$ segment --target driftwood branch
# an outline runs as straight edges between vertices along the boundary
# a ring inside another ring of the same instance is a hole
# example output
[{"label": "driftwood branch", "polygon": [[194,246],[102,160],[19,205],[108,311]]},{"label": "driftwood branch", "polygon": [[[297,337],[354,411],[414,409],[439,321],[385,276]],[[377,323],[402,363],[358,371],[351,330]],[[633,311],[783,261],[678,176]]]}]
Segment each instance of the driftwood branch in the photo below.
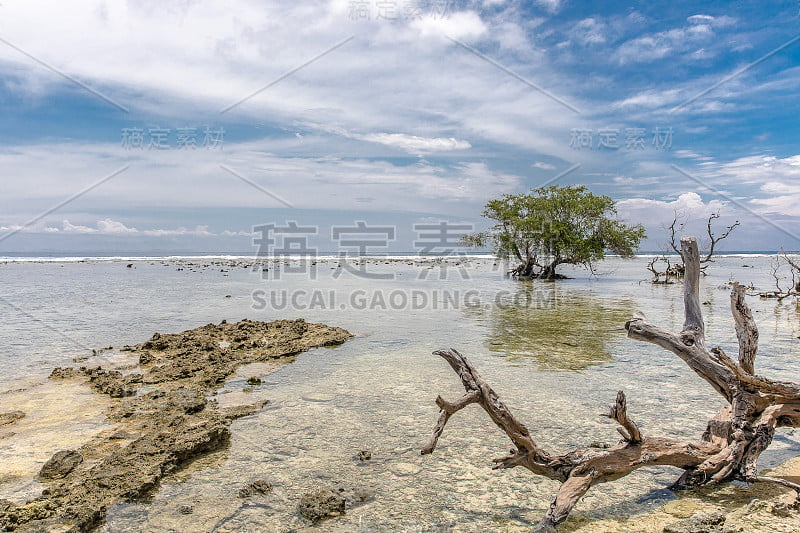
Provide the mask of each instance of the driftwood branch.
[{"label": "driftwood branch", "polygon": [[620,426],[617,430],[622,436],[625,441],[631,444],[638,444],[642,442],[642,437],[640,431],[635,423],[627,417],[627,404],[625,395],[623,391],[619,391],[617,395],[616,402],[611,408],[609,414],[603,415],[618,422]]},{"label": "driftwood branch", "polygon": [[573,450],[562,454],[555,454],[541,448],[535,441],[526,427],[511,412],[505,404],[477,372],[469,360],[455,349],[433,352],[446,360],[460,378],[467,393],[459,400],[451,403],[437,397],[437,403],[441,411],[431,439],[421,450],[422,455],[432,453],[450,416],[458,410],[472,403],[480,405],[493,421],[510,439],[516,447],[507,455],[494,460],[496,470],[521,466],[536,474],[563,482],[545,517],[537,527],[542,531],[550,530],[564,520],[577,502],[593,485],[618,479],[639,468],[650,465],[669,465],[684,468],[696,467],[719,451],[719,446],[707,443],[692,443],[669,438],[643,436],[637,426],[628,415],[625,395],[621,390],[607,416],[619,424],[623,440],[615,446],[607,449],[590,448]]},{"label": "driftwood branch", "polygon": [[757,461],[760,454],[771,444],[776,427],[800,427],[800,386],[755,375],[754,365],[758,344],[758,332],[750,310],[745,301],[743,287],[735,284],[730,299],[739,346],[739,359],[734,361],[719,348],[707,349],[699,292],[701,261],[696,238],[681,238],[681,253],[686,269],[684,288],[684,324],[681,332],[676,333],[649,324],[642,313],[638,312],[625,324],[629,337],[658,345],[674,353],[725,398],[729,405],[708,422],[708,428],[699,441],[693,442],[666,437],[643,435],[628,413],[626,395],[620,390],[608,414],[603,415],[617,422],[622,441],[608,449],[589,448],[572,450],[561,454],[546,450],[537,444],[527,427],[519,421],[479,374],[467,358],[454,349],[433,352],[446,360],[461,380],[466,392],[459,400],[452,402],[437,397],[440,415],[431,439],[422,450],[423,455],[433,453],[449,418],[459,410],[473,403],[478,404],[515,445],[509,454],[494,460],[496,469],[523,467],[534,473],[562,483],[546,514],[533,531],[554,531],[584,494],[595,485],[619,479],[645,465],[671,465],[685,470],[671,488],[683,489],[732,480],[775,483],[796,491],[800,498],[800,485],[784,479],[758,475]]},{"label": "driftwood branch", "polygon": [[758,348],[758,331],[751,312],[745,301],[745,287],[734,282],[731,294],[731,308],[735,323],[735,329],[739,345],[739,364],[742,370],[750,374],[754,374],[754,363]]}]

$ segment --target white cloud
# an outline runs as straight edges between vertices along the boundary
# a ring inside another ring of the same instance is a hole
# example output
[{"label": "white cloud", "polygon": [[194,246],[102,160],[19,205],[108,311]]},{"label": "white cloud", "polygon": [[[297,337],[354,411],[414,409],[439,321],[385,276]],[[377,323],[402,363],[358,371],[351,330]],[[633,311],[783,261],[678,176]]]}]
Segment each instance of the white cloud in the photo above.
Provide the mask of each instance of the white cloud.
[{"label": "white cloud", "polygon": [[[761,154],[742,157],[726,162],[720,162],[708,156],[701,156],[689,151],[681,151],[680,156],[698,161],[693,167],[681,165],[693,178],[700,190],[704,190],[710,199],[704,203],[697,193],[684,194],[675,200],[665,201],[637,198],[620,201],[620,205],[632,213],[638,213],[649,220],[656,215],[663,219],[669,218],[670,211],[676,209],[701,214],[720,210],[723,214],[742,220],[744,228],[756,228],[747,230],[752,233],[750,247],[757,249],[780,245],[786,235],[792,236],[800,220],[800,154],[784,158]],[[769,244],[767,238],[778,239]],[[788,228],[782,233],[779,228]]]},{"label": "white cloud", "polygon": [[702,14],[698,14],[687,17],[687,21],[691,24],[700,25],[708,25],[716,27],[725,27],[735,25],[737,21],[737,19],[726,15],[717,17]]},{"label": "white cloud", "polygon": [[634,39],[626,42],[617,49],[616,54],[618,61],[622,64],[640,62],[646,62],[662,58],[673,52],[673,47],[671,42],[657,37],[649,36]]},{"label": "white cloud", "polygon": [[105,219],[97,221],[97,228],[100,233],[107,234],[127,234],[138,233],[137,228],[130,228],[121,222],[116,221],[109,219]]},{"label": "white cloud", "polygon": [[492,35],[500,45],[503,48],[524,54],[535,54],[539,53],[531,43],[524,29],[517,23],[513,21],[505,20],[495,25],[491,28]]},{"label": "white cloud", "polygon": [[20,224],[13,224],[5,226],[7,225],[0,226],[0,232],[17,232],[26,229],[26,227]]},{"label": "white cloud", "polygon": [[[453,157],[445,164],[419,159],[412,164],[365,157],[343,157],[312,154],[276,155],[284,150],[284,140],[257,139],[251,142],[226,144],[224,151],[200,150],[190,152],[171,150],[125,151],[116,144],[87,144],[18,146],[11,150],[0,151],[0,167],[17,169],[16,178],[6,185],[3,215],[4,226],[25,222],[128,163],[130,168],[66,205],[47,219],[52,227],[54,217],[76,221],[75,213],[96,212],[102,205],[106,211],[98,224],[65,222],[62,231],[75,233],[134,234],[148,235],[147,228],[122,222],[113,213],[122,210],[135,210],[143,206],[164,211],[176,208],[286,208],[274,196],[283,198],[299,209],[335,209],[344,211],[364,208],[357,198],[372,197],[370,209],[449,213],[476,212],[489,198],[518,189],[523,182],[522,177],[492,169],[487,163],[473,163]],[[158,235],[194,233],[202,235],[202,229],[168,229],[158,230]],[[243,180],[221,168],[221,164],[240,174]],[[445,138],[442,142],[458,148],[457,141]],[[420,141],[420,147],[430,148],[428,141]],[[306,142],[316,142],[310,135]],[[293,140],[293,131],[286,136]]]},{"label": "white cloud", "polygon": [[681,92],[677,89],[653,90],[647,90],[613,104],[614,108],[637,107],[641,107],[656,108],[678,103],[681,99]]},{"label": "white cloud", "polygon": [[[61,232],[65,233],[78,234],[119,235],[141,235],[151,237],[186,236],[205,237],[214,236],[215,234],[208,231],[208,226],[202,225],[198,225],[195,229],[191,230],[182,227],[175,229],[155,229],[139,230],[135,228],[126,226],[124,223],[107,218],[97,221],[95,227],[72,224],[67,219],[63,220]],[[59,232],[59,228],[47,227],[42,231],[49,232]],[[234,236],[234,233],[227,232],[223,232],[223,234],[229,233]]]},{"label": "white cloud", "polygon": [[473,11],[462,11],[449,13],[444,17],[437,14],[429,14],[421,18],[412,21],[411,26],[419,31],[421,37],[438,36],[444,36],[459,40],[471,40],[484,35],[487,33],[487,27],[479,15]]},{"label": "white cloud", "polygon": [[[47,9],[22,2],[3,5],[4,19],[17,21],[2,37],[130,108],[132,120],[152,115],[171,127],[219,116],[218,111],[304,64],[309,64],[225,113],[223,119],[292,131],[291,143],[287,141],[273,154],[295,153],[300,145],[315,146],[319,156],[329,153],[330,142],[318,142],[296,129],[296,124],[326,124],[326,131],[358,132],[349,138],[404,150],[415,155],[470,149],[480,141],[517,146],[552,157],[569,158],[569,146],[560,140],[572,111],[467,50],[443,38],[419,38],[443,34],[470,43],[500,43],[499,48],[480,49],[502,65],[580,107],[575,84],[565,82],[544,52],[529,44],[527,34],[538,22],[517,16],[516,3],[483,12],[463,10],[416,20],[380,21],[352,21],[347,0],[255,3],[245,0],[233,0],[225,5],[209,3],[111,2],[98,11],[95,0],[77,0],[68,9],[57,2]],[[63,89],[67,83],[9,47],[0,47],[0,58],[10,70],[46,80],[43,97]],[[85,29],[60,36],[57,48],[48,44],[64,25]],[[12,76],[20,94],[28,94],[25,78]],[[85,162],[70,157],[70,174]],[[333,51],[329,49],[352,34],[355,38]],[[164,164],[181,165],[178,159],[166,154]],[[558,9],[562,2],[545,2],[550,9]],[[84,169],[87,181],[95,169]],[[363,155],[350,147],[350,157]],[[109,112],[126,116],[109,105]]]},{"label": "white cloud", "polygon": [[214,234],[208,231],[208,226],[204,225],[198,225],[192,230],[188,230],[183,227],[176,229],[163,229],[145,230],[141,232],[144,235],[154,237],[190,236],[201,237],[207,237],[214,236]]},{"label": "white cloud", "polygon": [[541,6],[551,13],[555,13],[559,11],[563,0],[534,0],[536,4]]},{"label": "white cloud", "polygon": [[684,212],[688,215],[709,211],[715,212],[721,208],[725,207],[725,203],[717,199],[713,199],[706,203],[702,199],[700,195],[695,192],[690,191],[680,194],[675,200],[657,200],[642,198],[632,198],[621,200],[617,203],[620,210],[632,211],[633,210],[656,210],[660,212],[668,212],[670,219],[675,211]]},{"label": "white cloud", "polygon": [[64,220],[62,224],[63,226],[62,230],[66,233],[91,234],[89,233],[99,233],[99,229],[81,225],[75,225],[71,224],[68,220]]},{"label": "white cloud", "polygon": [[613,183],[623,186],[633,186],[636,188],[640,189],[647,186],[660,183],[662,178],[658,177],[642,177],[620,176],[616,176],[612,178]]},{"label": "white cloud", "polygon": [[714,20],[713,16],[699,14],[697,15],[688,16],[687,21],[693,24],[705,24],[709,23]]},{"label": "white cloud", "polygon": [[686,159],[695,159],[701,156],[695,152],[690,150],[680,149],[674,151],[675,156]]},{"label": "white cloud", "polygon": [[324,124],[306,123],[305,126],[311,129],[334,134],[350,139],[354,139],[400,149],[415,155],[444,151],[463,150],[471,148],[471,144],[467,141],[449,137],[430,137],[400,133],[377,132],[364,134],[350,131],[341,127]]},{"label": "white cloud", "polygon": [[651,62],[678,53],[682,53],[695,47],[699,44],[710,40],[715,34],[710,24],[694,22],[685,27],[672,29],[642,36],[627,41],[618,47],[615,53],[615,57],[620,64]]},{"label": "white cloud", "polygon": [[736,180],[742,183],[757,185],[763,196],[750,199],[749,203],[758,211],[765,215],[784,215],[796,217],[800,217],[800,163],[800,155],[783,158],[771,156],[760,155],[743,157],[721,165],[712,171],[723,179]]},{"label": "white cloud", "polygon": [[[709,69],[708,75],[643,91],[606,71],[608,86],[596,78],[572,78],[558,61],[560,51],[535,48],[567,38],[607,51],[607,46],[633,35],[609,60],[630,63],[713,48],[716,30],[736,22],[728,17],[692,16],[680,27],[641,35],[645,17],[635,12],[623,17],[580,16],[575,35],[558,23],[534,29],[537,23],[521,12],[520,3],[493,0],[468,4],[474,8],[414,21],[352,21],[349,0],[299,2],[232,0],[228,3],[139,1],[99,4],[94,0],[77,0],[73,3],[4,3],[4,38],[131,108],[131,122],[154,116],[171,127],[217,118],[219,110],[315,58],[319,58],[224,114],[224,119],[264,128],[270,136],[226,145],[223,152],[123,152],[116,132],[108,132],[114,144],[50,142],[0,149],[0,168],[12,169],[16,179],[5,182],[0,203],[5,228],[23,222],[130,162],[131,168],[67,206],[56,216],[74,221],[70,232],[161,236],[212,233],[202,227],[171,228],[175,224],[118,215],[147,206],[164,209],[206,207],[283,208],[279,202],[219,168],[222,163],[302,209],[399,209],[414,212],[476,213],[487,198],[522,188],[526,180],[510,171],[498,171],[496,161],[548,171],[609,160],[610,153],[578,152],[569,148],[569,130],[579,122],[591,129],[619,123],[624,112],[625,125],[656,125],[650,109],[675,105],[720,80],[719,70]],[[35,100],[58,95],[67,83],[9,47],[0,47],[5,84],[16,94]],[[728,97],[748,82],[741,76],[690,107],[692,113],[735,110]],[[539,91],[478,56],[438,35],[466,41],[506,68],[584,110],[580,117]],[[634,177],[612,182],[634,195],[645,181],[627,168],[608,168],[604,185],[623,172]],[[650,150],[645,154],[621,154],[621,167],[638,158],[662,161],[668,156]],[[636,91],[610,106],[595,101],[618,93],[616,89]],[[763,201],[789,195],[777,185],[761,192]],[[564,7],[560,0],[543,0],[538,3],[553,13]],[[355,38],[335,50],[329,48],[352,34]],[[400,150],[432,160],[405,158]],[[80,32],[63,32],[63,27],[82,28]],[[52,35],[59,35],[58,47],[52,45]],[[761,205],[787,211],[789,206]],[[677,137],[681,115],[674,119]],[[647,187],[648,194],[664,193]]]},{"label": "white cloud", "polygon": [[587,18],[578,22],[570,33],[571,37],[582,44],[593,45],[605,43],[607,39],[605,33],[607,29],[604,23],[594,18]]},{"label": "white cloud", "polygon": [[429,138],[398,133],[373,133],[364,135],[349,134],[353,138],[373,142],[402,149],[410,153],[417,154],[442,151],[464,150],[472,147],[469,142],[452,138]]},{"label": "white cloud", "polygon": [[617,207],[620,218],[627,221],[643,223],[647,230],[650,248],[664,247],[669,235],[665,230],[676,216],[680,225],[684,224],[679,230],[681,234],[696,235],[706,235],[705,222],[710,214],[719,212],[723,217],[717,222],[721,225],[728,225],[733,222],[733,218],[739,215],[736,209],[725,202],[715,198],[705,201],[696,192],[688,191],[671,200],[667,199],[630,198],[617,201]]}]

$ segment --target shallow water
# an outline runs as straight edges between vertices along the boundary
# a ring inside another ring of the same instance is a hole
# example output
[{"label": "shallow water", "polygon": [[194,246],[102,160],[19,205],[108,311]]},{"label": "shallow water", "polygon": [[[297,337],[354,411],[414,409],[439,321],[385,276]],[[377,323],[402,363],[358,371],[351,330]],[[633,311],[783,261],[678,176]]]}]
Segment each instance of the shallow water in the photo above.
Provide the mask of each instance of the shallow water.
[{"label": "shallow water", "polygon": [[[234,422],[231,448],[203,459],[165,482],[151,504],[124,504],[110,510],[106,531],[291,531],[307,527],[295,511],[301,494],[313,487],[365,488],[375,493],[372,499],[313,530],[338,531],[500,531],[530,525],[542,515],[559,483],[537,478],[522,470],[491,471],[491,458],[506,454],[511,444],[478,407],[464,410],[451,420],[433,456],[418,455],[437,418],[436,394],[454,400],[462,391],[457,375],[431,351],[452,346],[465,353],[543,446],[553,451],[618,439],[614,424],[599,416],[621,388],[627,392],[629,411],[645,433],[697,438],[722,401],[676,357],[655,346],[627,339],[622,325],[635,308],[644,311],[651,322],[677,330],[682,322],[681,287],[649,285],[643,259],[624,261],[612,258],[600,266],[607,273],[594,278],[581,271],[570,272],[575,278],[556,283],[511,281],[491,259],[472,260],[469,266],[374,260],[366,265],[368,272],[394,275],[394,279],[366,279],[343,273],[334,279],[335,263],[318,262],[315,279],[284,271],[279,279],[266,280],[249,268],[186,261],[180,265],[155,261],[116,262],[12,263],[0,265],[4,319],[0,327],[0,391],[24,387],[21,397],[32,398],[53,388],[46,378],[51,368],[91,354],[93,348],[139,343],[157,332],[176,332],[219,320],[301,318],[343,327],[359,336],[340,347],[303,353],[296,362],[269,374],[253,392],[244,392],[246,378],[265,369],[244,369],[217,394],[222,402],[247,395],[272,401],[258,414]],[[769,289],[769,257],[722,257],[701,284],[709,345],[720,344],[730,355],[737,352],[726,283],[732,279]],[[758,371],[769,376],[800,380],[800,323],[795,303],[749,299],[761,332]],[[588,493],[576,510],[592,517],[627,516],[662,504],[673,497],[665,488],[678,474],[672,469],[649,468]],[[768,467],[800,451],[795,435],[781,434],[761,464]],[[0,472],[0,498],[23,499],[36,489],[17,476],[14,483],[2,482],[9,469],[4,460]],[[74,433],[38,443],[29,470],[41,465],[51,453],[69,446]],[[270,494],[244,501],[236,497],[240,486],[261,477],[275,486]],[[53,407],[65,421],[78,421],[90,412],[74,400]],[[5,457],[23,453],[22,441],[13,436],[0,440]],[[0,393],[0,411],[18,408],[19,397]],[[72,426],[88,438],[103,422],[92,417],[90,427]],[[29,405],[30,416],[50,417],[44,406]],[[359,450],[371,450],[373,459],[363,462],[354,458]],[[295,297],[296,309],[281,305],[283,294]],[[192,505],[192,514],[180,514],[180,505]]]}]

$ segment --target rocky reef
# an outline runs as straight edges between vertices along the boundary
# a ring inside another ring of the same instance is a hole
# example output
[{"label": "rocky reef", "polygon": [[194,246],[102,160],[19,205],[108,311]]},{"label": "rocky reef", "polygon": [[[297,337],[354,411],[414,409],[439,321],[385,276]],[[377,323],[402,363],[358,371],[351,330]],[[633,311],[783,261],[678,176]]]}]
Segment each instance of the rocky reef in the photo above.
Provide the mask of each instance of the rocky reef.
[{"label": "rocky reef", "polygon": [[[264,322],[244,320],[234,323],[211,324],[176,334],[155,334],[146,342],[122,349],[138,356],[139,366],[132,372],[98,367],[55,368],[51,379],[84,379],[96,392],[116,399],[106,415],[116,426],[74,450],[60,450],[43,466],[38,478],[46,487],[39,497],[22,505],[0,500],[0,531],[90,531],[104,522],[106,509],[120,501],[145,501],[155,493],[162,478],[202,455],[225,447],[229,441],[231,420],[254,413],[264,404],[220,408],[209,396],[243,365],[260,362],[290,363],[297,354],[313,348],[340,345],[353,336],[343,329],[305,322],[301,319]],[[0,421],[7,424],[19,417],[21,413],[5,414]]]}]

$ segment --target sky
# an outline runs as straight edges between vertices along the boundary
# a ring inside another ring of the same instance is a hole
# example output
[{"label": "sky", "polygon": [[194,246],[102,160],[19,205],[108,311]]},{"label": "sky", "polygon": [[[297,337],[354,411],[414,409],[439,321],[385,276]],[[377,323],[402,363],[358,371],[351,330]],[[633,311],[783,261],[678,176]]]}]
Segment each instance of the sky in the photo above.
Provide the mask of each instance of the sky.
[{"label": "sky", "polygon": [[664,229],[677,213],[687,223],[683,231],[704,236],[706,218],[717,211],[716,234],[737,220],[741,222],[719,250],[800,250],[800,2],[671,2],[367,0],[210,2],[189,0],[73,1],[2,0],[0,16],[0,254],[255,253],[264,225],[305,228],[306,245],[323,253],[347,249],[346,228],[394,228],[366,252],[415,251],[425,239],[419,224],[487,227],[480,213],[489,199],[542,186],[580,184],[616,200],[619,219],[648,228],[642,250],[662,250],[668,235]]}]

